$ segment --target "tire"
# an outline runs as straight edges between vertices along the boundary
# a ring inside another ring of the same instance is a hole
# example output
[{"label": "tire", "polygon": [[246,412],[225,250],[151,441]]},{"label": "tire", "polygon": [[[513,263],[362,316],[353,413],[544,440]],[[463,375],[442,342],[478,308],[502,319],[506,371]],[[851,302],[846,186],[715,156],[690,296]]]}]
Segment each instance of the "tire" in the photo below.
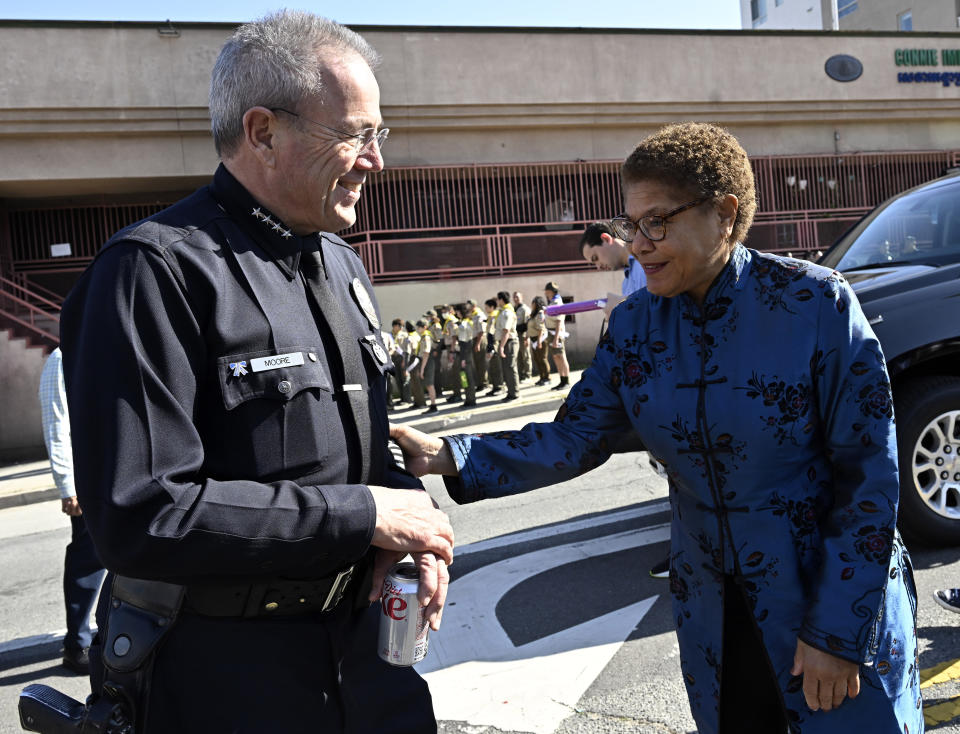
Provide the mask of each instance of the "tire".
[{"label": "tire", "polygon": [[911,543],[937,547],[960,545],[960,378],[943,376],[918,378],[898,386],[895,402],[900,470],[899,526],[903,535]]}]

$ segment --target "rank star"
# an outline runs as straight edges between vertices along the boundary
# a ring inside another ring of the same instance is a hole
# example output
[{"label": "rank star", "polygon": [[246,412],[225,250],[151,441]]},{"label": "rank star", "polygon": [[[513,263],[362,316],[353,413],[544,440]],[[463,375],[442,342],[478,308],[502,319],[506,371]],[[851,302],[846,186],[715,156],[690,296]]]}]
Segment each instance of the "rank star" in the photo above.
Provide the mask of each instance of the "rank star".
[{"label": "rank star", "polygon": [[258,208],[254,208],[251,213],[254,216],[259,219],[263,219],[264,215],[263,216],[261,210],[258,206]]},{"label": "rank star", "polygon": [[282,237],[286,239],[292,237],[292,234],[290,230],[283,230],[282,235]]},{"label": "rank star", "polygon": [[283,228],[279,223],[275,222],[273,223],[272,224],[272,229],[275,231],[279,231],[277,232],[283,231]]}]

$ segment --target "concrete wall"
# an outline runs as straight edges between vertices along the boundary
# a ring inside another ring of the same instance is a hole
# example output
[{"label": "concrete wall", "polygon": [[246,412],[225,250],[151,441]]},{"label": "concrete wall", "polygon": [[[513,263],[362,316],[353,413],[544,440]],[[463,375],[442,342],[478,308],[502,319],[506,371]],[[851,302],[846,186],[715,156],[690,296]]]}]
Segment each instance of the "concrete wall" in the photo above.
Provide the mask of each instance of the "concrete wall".
[{"label": "concrete wall", "polygon": [[41,372],[45,361],[44,353],[40,348],[27,347],[23,339],[11,339],[8,329],[0,329],[0,409],[0,462],[16,461],[28,459],[41,459],[46,457],[43,439],[38,392]]},{"label": "concrete wall", "polygon": [[[488,298],[495,297],[498,290],[520,291],[528,305],[534,296],[543,294],[543,286],[550,281],[557,281],[561,296],[571,296],[577,301],[605,297],[608,292],[620,293],[622,273],[591,271],[586,272],[567,272],[497,278],[436,281],[409,282],[375,286],[375,292],[387,330],[391,321],[397,317],[415,322],[425,310],[439,303],[459,303],[471,297],[480,304]],[[585,367],[592,358],[599,338],[603,317],[603,311],[593,311],[576,315],[576,323],[568,326],[571,336],[567,343],[568,358],[573,366]]]},{"label": "concrete wall", "polygon": [[[903,34],[722,31],[708,32],[494,29],[369,28],[359,29],[384,56],[380,71],[383,116],[392,133],[384,154],[388,166],[485,162],[622,159],[636,141],[670,120],[693,119],[725,123],[756,155],[956,147],[960,88],[931,84],[898,84],[892,53],[904,43]],[[208,132],[206,101],[209,73],[219,48],[233,27],[225,24],[184,24],[178,37],[162,37],[151,24],[45,24],[5,21],[0,29],[0,197],[16,198],[187,189],[208,176],[217,163]],[[853,54],[864,63],[864,75],[854,82],[836,83],[824,74],[824,60],[837,53]],[[956,36],[910,35],[912,45],[956,47]]]}]

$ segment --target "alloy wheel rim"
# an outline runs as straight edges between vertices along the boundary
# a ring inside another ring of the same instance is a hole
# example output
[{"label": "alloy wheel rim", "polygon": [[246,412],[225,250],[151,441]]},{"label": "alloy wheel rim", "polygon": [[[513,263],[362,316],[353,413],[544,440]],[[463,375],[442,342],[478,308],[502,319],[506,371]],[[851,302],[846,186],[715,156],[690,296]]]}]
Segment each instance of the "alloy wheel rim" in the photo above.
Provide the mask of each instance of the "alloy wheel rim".
[{"label": "alloy wheel rim", "polygon": [[926,506],[935,513],[950,520],[960,520],[960,409],[941,414],[930,421],[920,433],[913,449],[912,464],[912,475],[915,489]]}]

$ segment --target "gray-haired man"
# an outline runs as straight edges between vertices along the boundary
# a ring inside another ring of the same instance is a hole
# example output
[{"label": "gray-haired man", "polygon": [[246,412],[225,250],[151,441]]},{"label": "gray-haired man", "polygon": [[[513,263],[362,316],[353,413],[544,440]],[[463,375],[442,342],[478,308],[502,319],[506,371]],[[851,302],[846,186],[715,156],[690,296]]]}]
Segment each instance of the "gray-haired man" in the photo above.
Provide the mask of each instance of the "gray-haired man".
[{"label": "gray-haired man", "polygon": [[[374,51],[355,32],[309,13],[283,12],[240,27],[222,50],[213,72],[210,106],[215,144],[223,162],[209,187],[113,237],[78,283],[63,309],[62,334],[71,420],[88,430],[73,431],[77,492],[100,556],[115,578],[99,608],[100,643],[91,649],[93,690],[102,693],[148,650],[132,695],[139,732],[419,732],[436,730],[428,690],[412,669],[392,668],[376,658],[376,610],[368,607],[386,567],[411,551],[421,571],[421,598],[434,625],[439,624],[453,542],[452,528],[416,480],[397,466],[388,450],[385,371],[389,361],[369,280],[353,250],[332,233],[351,226],[366,176],[383,168],[380,147],[387,138],[380,115]],[[132,606],[173,624],[123,627]],[[157,581],[185,588],[181,599]]]}]

